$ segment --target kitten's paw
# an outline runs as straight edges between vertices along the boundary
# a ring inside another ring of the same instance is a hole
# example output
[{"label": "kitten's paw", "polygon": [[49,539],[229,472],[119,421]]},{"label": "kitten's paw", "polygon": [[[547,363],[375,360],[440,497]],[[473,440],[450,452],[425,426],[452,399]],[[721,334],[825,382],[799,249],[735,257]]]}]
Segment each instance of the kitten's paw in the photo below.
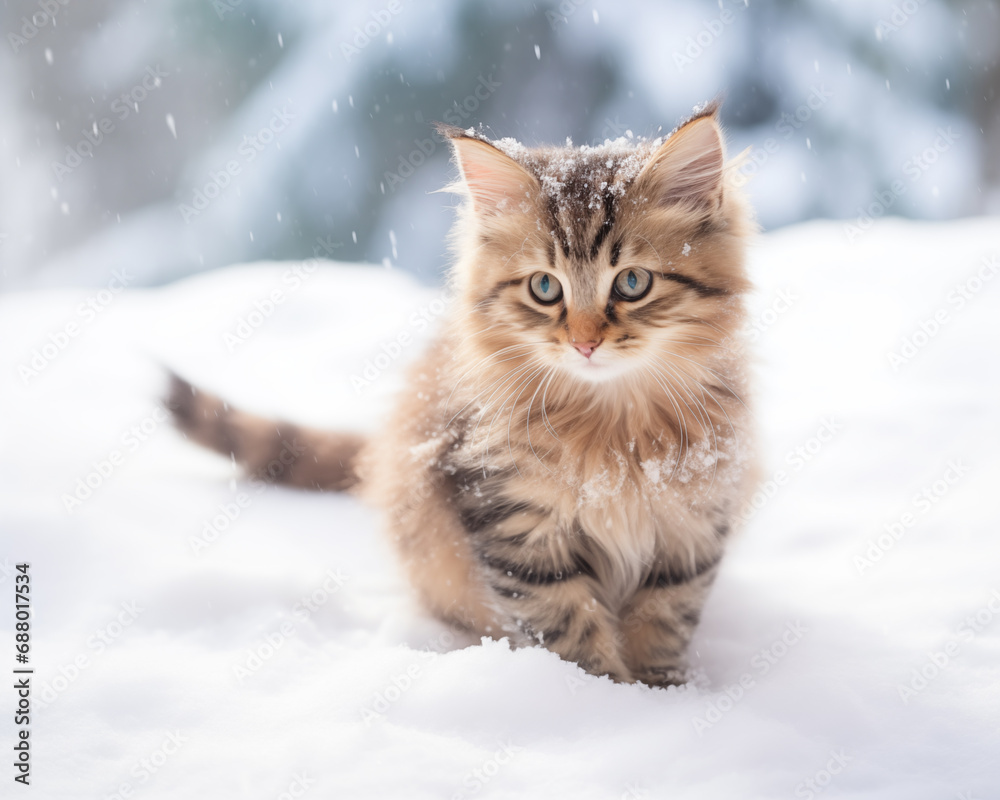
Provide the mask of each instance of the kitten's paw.
[{"label": "kitten's paw", "polygon": [[635,673],[635,680],[651,686],[665,688],[671,686],[682,686],[688,681],[689,675],[686,669],[675,666],[650,666],[638,669]]},{"label": "kitten's paw", "polygon": [[607,676],[617,683],[634,683],[637,679],[623,663],[612,665],[603,660],[597,661],[585,658],[576,661],[576,663],[589,674],[600,677]]}]

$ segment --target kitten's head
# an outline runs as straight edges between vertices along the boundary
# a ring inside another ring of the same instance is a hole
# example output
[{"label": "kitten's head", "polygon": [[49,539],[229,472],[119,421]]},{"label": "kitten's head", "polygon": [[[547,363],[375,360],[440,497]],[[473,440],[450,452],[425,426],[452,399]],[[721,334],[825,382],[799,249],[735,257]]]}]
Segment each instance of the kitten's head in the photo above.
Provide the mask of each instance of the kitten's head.
[{"label": "kitten's head", "polygon": [[746,205],[727,180],[723,141],[714,104],[689,120],[666,138],[649,141],[618,140],[593,147],[552,147],[529,149],[512,140],[490,141],[468,130],[441,128],[452,144],[462,178],[452,187],[468,196],[456,230],[457,262],[454,275],[469,356],[534,369],[537,376],[609,393],[619,386],[676,383],[685,373],[703,382],[705,370],[742,322],[741,294],[749,288],[743,269],[744,240],[753,226]]}]

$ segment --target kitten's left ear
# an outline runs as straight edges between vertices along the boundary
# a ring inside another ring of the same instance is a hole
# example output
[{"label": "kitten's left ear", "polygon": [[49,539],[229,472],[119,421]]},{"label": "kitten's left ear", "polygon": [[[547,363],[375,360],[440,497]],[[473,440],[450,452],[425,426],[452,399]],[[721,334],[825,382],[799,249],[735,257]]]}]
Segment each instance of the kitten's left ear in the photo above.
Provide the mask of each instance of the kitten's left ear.
[{"label": "kitten's left ear", "polygon": [[723,182],[724,149],[721,130],[717,118],[717,104],[685,124],[671,135],[650,160],[636,180],[637,189],[661,206],[680,204],[701,208],[715,209],[721,201]]},{"label": "kitten's left ear", "polygon": [[540,188],[537,179],[515,161],[490,143],[471,136],[461,129],[453,126],[437,125],[438,132],[449,139],[462,176],[462,180],[477,213],[484,216],[515,210],[519,205],[510,206],[504,201],[510,201],[516,204]]}]

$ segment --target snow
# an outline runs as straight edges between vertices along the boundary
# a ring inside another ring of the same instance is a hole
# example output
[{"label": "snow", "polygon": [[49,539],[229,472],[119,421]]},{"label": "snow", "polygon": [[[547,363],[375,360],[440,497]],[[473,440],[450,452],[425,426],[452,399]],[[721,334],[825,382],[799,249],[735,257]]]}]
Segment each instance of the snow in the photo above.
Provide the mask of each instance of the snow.
[{"label": "snow", "polygon": [[[540,176],[546,192],[555,198],[561,208],[565,200],[563,193],[565,183],[574,172],[591,167],[593,171],[588,173],[592,185],[598,183],[602,165],[605,170],[614,170],[615,181],[611,186],[611,193],[616,196],[623,195],[628,185],[637,177],[648,162],[650,156],[663,142],[663,138],[633,140],[623,136],[613,140],[607,139],[600,145],[581,145],[575,148],[568,138],[564,147],[557,149],[532,150],[515,139],[507,137],[494,141],[487,138],[483,132],[470,128],[470,135],[492,144],[514,160],[532,167]],[[598,184],[589,205],[592,209],[600,207],[603,192],[608,183]]]},{"label": "snow", "polygon": [[[996,320],[1000,310],[1000,229],[995,218],[919,224],[885,218],[852,239],[841,222],[816,222],[761,236],[752,249],[754,335],[759,356],[757,396],[766,481],[723,565],[691,650],[696,679],[684,689],[657,690],[590,677],[541,648],[511,651],[505,642],[478,643],[425,617],[410,601],[371,512],[349,497],[253,486],[231,464],[184,441],[162,419],[163,363],[249,409],[318,425],[363,429],[375,426],[401,383],[400,372],[428,338],[443,295],[400,272],[325,262],[237,266],[153,290],[49,290],[0,296],[0,551],[3,642],[12,642],[12,565],[30,561],[33,584],[33,798],[340,796],[354,798],[752,798],[842,796],[915,800],[996,796],[1000,748],[1000,539],[996,536],[997,424]],[[63,501],[88,475],[97,488],[72,512]],[[45,367],[25,384],[19,375],[37,347]],[[903,700],[916,669],[931,675]],[[14,728],[7,712],[1,742],[9,749]],[[9,712],[14,696],[0,689]]]}]

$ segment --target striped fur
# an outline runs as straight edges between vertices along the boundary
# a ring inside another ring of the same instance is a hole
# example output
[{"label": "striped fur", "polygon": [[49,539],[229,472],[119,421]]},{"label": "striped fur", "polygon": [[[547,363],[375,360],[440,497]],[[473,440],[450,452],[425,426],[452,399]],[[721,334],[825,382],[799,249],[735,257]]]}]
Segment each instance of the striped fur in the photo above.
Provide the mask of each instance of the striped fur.
[{"label": "striped fur", "polygon": [[200,390],[178,376],[171,375],[170,391],[165,404],[171,409],[176,425],[193,441],[235,459],[254,477],[267,482],[302,488],[337,491],[346,491],[357,483],[354,462],[364,441],[358,434],[318,431],[289,423],[270,421],[231,407],[220,398]]},{"label": "striped fur", "polygon": [[[439,337],[413,369],[393,415],[365,445],[351,437],[303,437],[324,449],[292,483],[344,488],[357,477],[359,494],[386,513],[386,527],[412,585],[429,612],[479,634],[544,646],[595,674],[656,685],[673,685],[685,679],[685,653],[740,509],[753,487],[756,473],[743,341],[744,243],[753,230],[752,216],[727,177],[715,107],[710,107],[661,142],[613,143],[598,148],[524,148],[510,141],[490,142],[456,129],[442,129],[452,144],[462,177],[453,188],[466,196],[452,240],[457,256],[451,279],[456,301]],[[279,438],[273,427],[221,410],[218,401],[203,400],[179,415],[182,426],[199,441],[258,465]],[[614,289],[619,272],[643,269],[653,277],[645,295],[630,300]],[[542,303],[531,292],[531,278],[543,271],[564,289],[559,301]],[[598,343],[588,356],[579,342]]]}]

